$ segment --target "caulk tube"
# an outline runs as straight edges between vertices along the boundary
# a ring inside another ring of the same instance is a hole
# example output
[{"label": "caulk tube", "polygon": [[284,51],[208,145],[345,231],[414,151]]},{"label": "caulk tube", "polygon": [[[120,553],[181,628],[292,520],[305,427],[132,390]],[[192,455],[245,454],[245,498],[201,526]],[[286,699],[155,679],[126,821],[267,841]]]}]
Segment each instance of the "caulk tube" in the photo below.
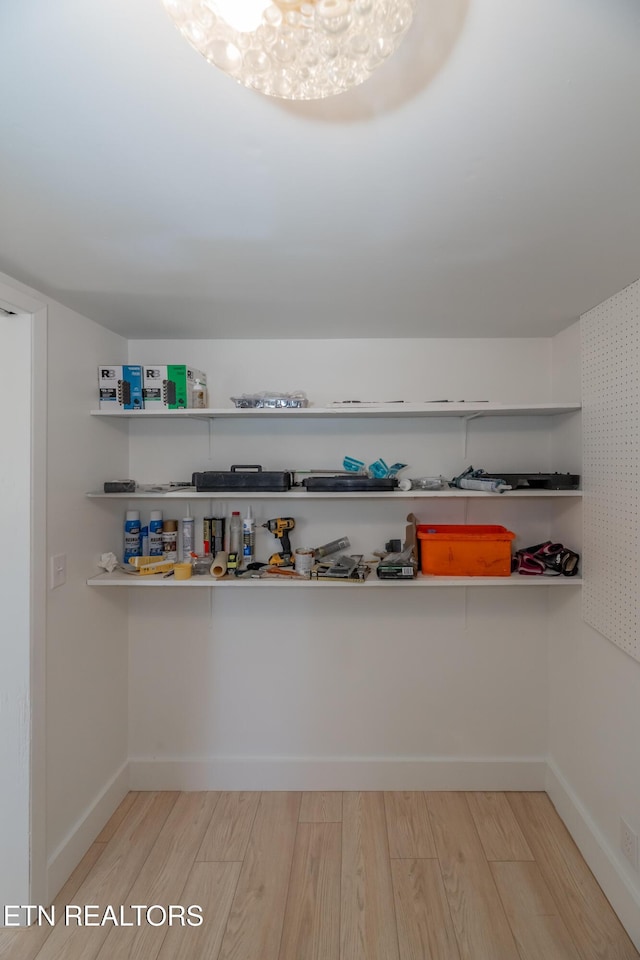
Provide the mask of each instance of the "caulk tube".
[{"label": "caulk tube", "polygon": [[252,514],[251,506],[249,506],[246,517],[242,520],[242,547],[243,565],[246,569],[247,565],[254,561],[255,547],[255,538],[256,524],[255,519]]},{"label": "caulk tube", "polygon": [[181,540],[182,550],[182,561],[191,563],[191,555],[194,550],[194,519],[190,515],[182,519],[182,536]]},{"label": "caulk tube", "polygon": [[458,479],[455,485],[462,489],[478,490],[490,493],[502,493],[512,489],[512,487],[503,483],[499,480],[467,479]]},{"label": "caulk tube", "polygon": [[350,548],[350,542],[348,537],[343,537],[318,547],[313,550],[313,556],[316,559]]}]

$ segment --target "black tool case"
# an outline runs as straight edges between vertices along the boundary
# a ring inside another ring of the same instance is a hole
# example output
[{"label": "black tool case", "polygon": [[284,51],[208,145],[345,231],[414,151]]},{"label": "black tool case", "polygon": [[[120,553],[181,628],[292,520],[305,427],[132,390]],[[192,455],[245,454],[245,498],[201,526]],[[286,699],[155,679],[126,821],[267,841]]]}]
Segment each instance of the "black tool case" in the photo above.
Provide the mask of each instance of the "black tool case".
[{"label": "black tool case", "polygon": [[264,471],[260,465],[232,465],[229,471],[209,471],[192,473],[192,483],[197,492],[237,491],[258,492],[277,492],[288,491],[291,487],[291,473],[287,471]]},{"label": "black tool case", "polygon": [[479,479],[490,479],[499,478],[515,489],[568,490],[574,490],[579,488],[580,480],[580,475],[575,475],[568,473],[506,473],[485,471]]},{"label": "black tool case", "polygon": [[380,479],[349,475],[338,475],[334,476],[322,476],[305,478],[303,484],[308,492],[376,492],[393,491],[398,485],[398,478],[388,478]]}]

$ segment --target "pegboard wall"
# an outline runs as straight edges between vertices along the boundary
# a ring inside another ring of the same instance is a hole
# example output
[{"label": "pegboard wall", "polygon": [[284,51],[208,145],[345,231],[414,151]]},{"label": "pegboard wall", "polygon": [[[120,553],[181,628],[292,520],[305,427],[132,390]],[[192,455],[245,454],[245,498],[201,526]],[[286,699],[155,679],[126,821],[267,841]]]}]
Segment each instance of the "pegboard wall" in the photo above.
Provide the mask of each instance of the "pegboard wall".
[{"label": "pegboard wall", "polygon": [[584,556],[583,616],[585,621],[635,659],[640,661],[639,617],[640,575],[639,567],[640,519],[640,285],[638,281],[581,317],[584,462]]}]

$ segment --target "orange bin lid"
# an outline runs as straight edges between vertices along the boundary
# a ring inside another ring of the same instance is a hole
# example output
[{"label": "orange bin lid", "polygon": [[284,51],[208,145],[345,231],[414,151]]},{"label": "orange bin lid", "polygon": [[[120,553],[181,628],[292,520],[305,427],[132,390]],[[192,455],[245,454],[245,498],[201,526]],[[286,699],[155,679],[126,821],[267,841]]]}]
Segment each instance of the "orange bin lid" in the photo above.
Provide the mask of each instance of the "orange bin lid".
[{"label": "orange bin lid", "polygon": [[420,540],[475,541],[512,541],[516,537],[515,533],[500,525],[441,525],[419,524],[417,528],[417,535]]}]

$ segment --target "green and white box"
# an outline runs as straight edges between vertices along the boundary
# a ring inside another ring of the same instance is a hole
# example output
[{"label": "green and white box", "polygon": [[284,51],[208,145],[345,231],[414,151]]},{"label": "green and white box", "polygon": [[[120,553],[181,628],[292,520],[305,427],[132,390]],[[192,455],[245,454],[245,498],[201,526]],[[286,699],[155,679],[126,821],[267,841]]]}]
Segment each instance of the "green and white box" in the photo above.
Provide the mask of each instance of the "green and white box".
[{"label": "green and white box", "polygon": [[206,406],[206,391],[207,377],[203,372],[185,365],[158,365],[144,364],[143,388],[145,409],[180,409]]}]

